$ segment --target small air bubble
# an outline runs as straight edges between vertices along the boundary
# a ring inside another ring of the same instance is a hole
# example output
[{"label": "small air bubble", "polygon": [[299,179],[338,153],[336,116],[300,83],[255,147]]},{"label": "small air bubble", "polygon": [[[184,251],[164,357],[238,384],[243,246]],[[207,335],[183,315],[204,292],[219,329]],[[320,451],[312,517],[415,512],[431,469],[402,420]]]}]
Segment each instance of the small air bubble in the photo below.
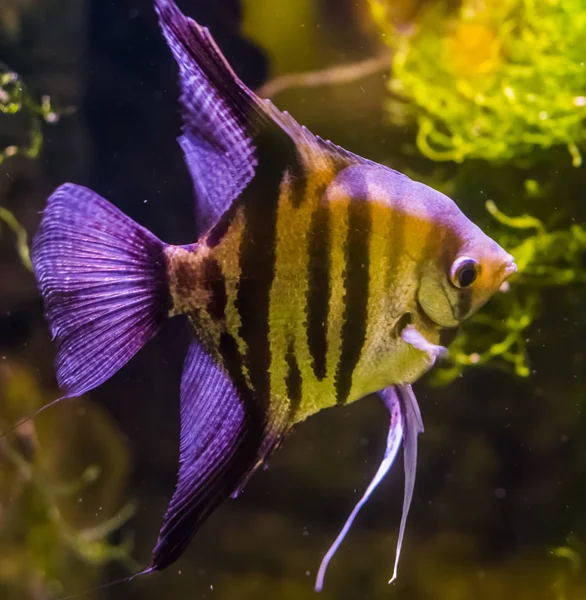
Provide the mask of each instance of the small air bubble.
[{"label": "small air bubble", "polygon": [[501,500],[505,498],[507,494],[505,489],[503,488],[496,488],[494,492],[496,498]]}]

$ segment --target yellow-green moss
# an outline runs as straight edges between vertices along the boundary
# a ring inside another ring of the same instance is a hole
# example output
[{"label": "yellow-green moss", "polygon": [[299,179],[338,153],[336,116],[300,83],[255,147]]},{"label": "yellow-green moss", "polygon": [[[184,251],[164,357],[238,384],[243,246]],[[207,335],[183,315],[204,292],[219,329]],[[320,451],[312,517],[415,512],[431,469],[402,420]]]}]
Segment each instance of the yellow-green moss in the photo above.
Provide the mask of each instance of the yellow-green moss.
[{"label": "yellow-green moss", "polygon": [[579,146],[586,136],[583,124],[586,113],[586,68],[583,49],[586,36],[586,16],[583,0],[500,0],[492,2],[464,0],[457,11],[451,12],[444,2],[429,3],[410,30],[396,30],[388,16],[388,0],[369,0],[371,11],[385,41],[395,50],[389,87],[395,98],[387,103],[392,120],[416,119],[418,127],[417,143],[421,152],[433,160],[450,160],[460,162],[468,158],[479,158],[495,161],[507,160],[530,153],[533,149],[567,145],[575,166],[581,165]]}]

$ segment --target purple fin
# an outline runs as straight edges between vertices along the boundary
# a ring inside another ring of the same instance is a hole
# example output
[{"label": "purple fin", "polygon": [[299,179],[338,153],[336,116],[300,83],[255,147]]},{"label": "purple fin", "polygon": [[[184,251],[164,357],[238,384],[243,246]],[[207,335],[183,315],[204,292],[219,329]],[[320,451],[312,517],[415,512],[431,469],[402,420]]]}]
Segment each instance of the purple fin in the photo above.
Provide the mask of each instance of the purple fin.
[{"label": "purple fin", "polygon": [[[393,573],[389,583],[395,581],[397,577],[399,560],[409,511],[413,495],[417,465],[417,445],[418,435],[424,431],[420,410],[411,385],[395,386],[400,398],[403,416],[403,439],[405,483],[402,514],[397,544]],[[381,393],[383,400],[387,402],[385,397],[388,393],[389,388]]]},{"label": "purple fin", "polygon": [[252,409],[242,398],[229,378],[197,341],[193,341],[186,358],[181,385],[181,421],[180,464],[177,486],[166,513],[152,557],[151,568],[158,570],[164,569],[180,557],[196,530],[219,504],[234,492],[271,446],[260,411]]},{"label": "purple fin", "polygon": [[359,511],[367,501],[375,489],[382,480],[394,462],[401,444],[404,435],[401,405],[395,387],[384,389],[380,394],[390,413],[390,423],[385,452],[383,459],[369,486],[352,511],[339,534],[323,558],[316,578],[315,589],[318,592],[322,590],[327,567],[350,529]]},{"label": "purple fin", "polygon": [[179,139],[194,185],[197,198],[196,211],[198,236],[214,225],[251,182],[265,160],[272,163],[270,169],[275,170],[275,156],[286,157],[287,166],[294,174],[302,171],[297,151],[298,146],[312,146],[312,150],[329,154],[333,160],[344,165],[365,160],[315,136],[287,113],[279,111],[269,100],[261,99],[238,78],[220,51],[208,30],[182,14],[173,0],[154,0],[163,33],[179,67],[180,75],[183,134]]},{"label": "purple fin", "polygon": [[35,275],[45,304],[45,315],[57,345],[56,367],[58,383],[68,397],[80,395],[107,380],[137,353],[140,348],[155,335],[168,313],[169,294],[162,242],[107,201],[87,188],[65,183],[50,197],[32,247],[32,259]]},{"label": "purple fin", "polygon": [[220,52],[208,30],[183,15],[172,0],[156,0],[155,4],[165,38],[179,66],[180,73],[182,114],[184,119],[183,134],[179,141],[192,177],[197,197],[196,205],[198,234],[202,233],[215,223],[253,178],[257,161],[255,154],[255,147],[247,126],[254,118],[254,114],[258,109],[254,96],[238,79]]},{"label": "purple fin", "polygon": [[364,494],[351,512],[340,533],[324,557],[320,566],[316,580],[315,590],[319,592],[323,587],[326,570],[329,563],[345,537],[358,513],[391,467],[396,457],[402,441],[404,449],[405,485],[402,515],[396,553],[393,575],[389,583],[396,579],[401,549],[405,531],[407,518],[413,494],[415,480],[417,457],[417,435],[424,431],[419,408],[410,384],[402,386],[396,385],[378,392],[390,413],[390,424],[385,453],[382,462]]}]

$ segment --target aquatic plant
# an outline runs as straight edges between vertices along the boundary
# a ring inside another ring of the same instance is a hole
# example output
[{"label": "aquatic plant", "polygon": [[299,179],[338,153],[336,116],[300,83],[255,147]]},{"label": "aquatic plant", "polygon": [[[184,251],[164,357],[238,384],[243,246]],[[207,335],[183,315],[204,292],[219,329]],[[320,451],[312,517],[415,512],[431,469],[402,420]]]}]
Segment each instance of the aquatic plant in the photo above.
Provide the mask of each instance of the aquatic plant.
[{"label": "aquatic plant", "polygon": [[[466,162],[467,173],[484,171],[487,160],[514,169],[547,157],[542,151],[566,145],[575,168],[582,162],[579,146],[586,140],[586,67],[581,49],[586,30],[586,14],[581,0],[502,0],[495,2],[464,0],[456,10],[445,2],[426,3],[410,27],[396,27],[392,4],[385,0],[369,0],[369,9],[383,40],[393,51],[387,110],[394,124],[415,124],[417,150],[433,161]],[[527,357],[528,330],[539,316],[543,302],[541,288],[586,282],[583,258],[586,251],[586,227],[574,223],[567,229],[552,230],[531,213],[513,218],[498,210],[492,201],[485,205],[500,227],[493,237],[514,256],[519,270],[511,293],[502,294],[465,326],[451,345],[449,358],[433,375],[435,383],[446,383],[460,374],[465,367],[489,365],[507,369],[522,377],[530,375]],[[536,196],[558,197],[565,184],[562,175],[551,177],[548,190],[536,190],[537,182],[526,177],[525,187],[506,208],[510,215],[533,206]],[[462,172],[455,172],[450,183],[452,192],[462,186]],[[507,197],[516,195],[509,188]]]},{"label": "aquatic plant", "polygon": [[20,76],[0,62],[0,115],[11,116],[19,114],[24,114],[28,121],[28,134],[30,139],[29,143],[24,145],[14,144],[9,145],[0,150],[0,165],[9,158],[20,155],[30,158],[37,158],[41,152],[43,140],[42,129],[43,122],[50,123],[56,123],[61,115],[53,109],[50,97],[46,95],[42,97],[40,102],[35,101],[27,89],[25,84]]},{"label": "aquatic plant", "polygon": [[582,264],[586,251],[586,227],[576,224],[565,230],[548,231],[543,222],[529,214],[516,217],[507,216],[497,208],[493,201],[487,201],[486,210],[504,227],[498,239],[514,257],[519,271],[513,282],[515,293],[508,293],[509,285],[492,303],[492,309],[475,315],[451,345],[448,361],[436,371],[434,382],[447,383],[460,374],[465,367],[490,364],[502,368],[511,369],[518,376],[525,377],[530,374],[527,358],[527,330],[539,316],[542,303],[540,288],[580,283],[586,283],[586,270]]},{"label": "aquatic plant", "polygon": [[[2,598],[33,597],[44,598],[53,593],[62,594],[64,589],[83,588],[92,584],[97,574],[96,567],[112,560],[120,561],[131,569],[136,566],[129,557],[130,540],[126,539],[119,545],[112,545],[107,538],[133,514],[133,504],[127,504],[117,511],[115,507],[127,470],[126,451],[116,429],[98,408],[87,405],[83,408],[91,419],[79,418],[79,411],[74,411],[75,426],[64,427],[64,419],[71,421],[72,413],[45,415],[34,422],[28,422],[13,434],[0,440],[0,594]],[[0,366],[1,426],[4,430],[15,418],[42,405],[46,400],[31,372],[4,356]],[[97,516],[94,498],[85,506],[81,502],[85,490],[89,487],[100,504]],[[83,465],[81,475],[78,470],[88,453],[96,458],[96,463]],[[115,469],[109,464],[112,451],[119,467]],[[106,465],[103,476],[99,464]],[[70,471],[78,471],[71,481]],[[88,427],[96,431],[89,434]],[[86,437],[80,444],[80,436]],[[89,451],[81,452],[82,447]]]},{"label": "aquatic plant", "polygon": [[422,153],[433,160],[461,162],[469,158],[502,161],[528,155],[533,149],[564,145],[568,148],[575,166],[582,164],[579,146],[586,140],[586,130],[583,125],[586,114],[586,66],[584,61],[583,42],[586,36],[586,14],[582,0],[502,0],[495,2],[464,0],[456,12],[443,2],[427,3],[410,29],[396,28],[392,22],[389,0],[368,0],[371,12],[384,40],[394,51],[389,89],[394,97],[388,103],[389,114],[395,122],[403,123],[406,119],[418,122],[417,145]]},{"label": "aquatic plant", "polygon": [[[36,102],[28,91],[21,77],[5,65],[0,62],[0,118],[6,118],[19,115],[24,115],[28,122],[27,133],[29,140],[28,144],[10,144],[0,149],[0,166],[8,159],[18,156],[34,159],[38,157],[42,149],[43,140],[42,123],[56,123],[61,115],[54,110],[49,96],[43,96],[40,102]],[[17,219],[8,209],[0,206],[0,226],[3,222],[16,237],[17,249],[22,262],[28,269],[32,269],[30,258],[26,232]]]},{"label": "aquatic plant", "polygon": [[26,268],[32,271],[32,265],[30,257],[30,252],[28,242],[28,236],[26,231],[11,212],[7,209],[0,206],[0,222],[4,222],[6,225],[12,232],[16,238],[16,244],[18,253],[22,262]]},{"label": "aquatic plant", "polygon": [[[133,504],[127,504],[118,510],[114,507],[126,478],[128,467],[127,453],[115,427],[97,407],[87,406],[83,410],[91,416],[91,430],[100,434],[83,434],[84,426],[78,422],[72,427],[63,427],[63,416],[42,417],[26,424],[0,442],[0,596],[7,599],[25,597],[47,598],[66,590],[81,590],[91,586],[98,574],[97,567],[113,560],[123,562],[130,570],[136,566],[130,558],[130,539],[116,545],[110,543],[109,538],[133,514]],[[0,148],[0,165],[17,156],[36,160],[40,155],[43,143],[43,123],[57,123],[60,114],[55,111],[48,96],[35,100],[18,74],[0,63],[0,119],[17,119],[12,133],[3,133],[3,143],[13,134],[15,141]],[[0,430],[4,431],[14,422],[43,405],[47,399],[32,374],[12,358],[2,355],[0,363]],[[26,230],[10,210],[0,205],[0,235],[7,230],[15,236],[18,255],[25,268],[32,269]],[[84,510],[80,504],[84,491],[89,487],[102,505],[95,509],[93,499]],[[103,476],[99,464],[107,464],[109,451],[115,452],[117,469],[107,465]],[[91,456],[95,463],[82,465],[83,456]],[[44,430],[45,419],[51,419],[52,427]],[[85,435],[84,443],[80,442],[80,434]]]},{"label": "aquatic plant", "polygon": [[571,597],[568,592],[569,584],[569,580],[582,570],[582,562],[583,546],[575,536],[569,536],[567,545],[556,547],[551,550],[551,556],[559,560],[560,564],[559,573],[553,584],[552,589],[555,600],[567,600]]}]

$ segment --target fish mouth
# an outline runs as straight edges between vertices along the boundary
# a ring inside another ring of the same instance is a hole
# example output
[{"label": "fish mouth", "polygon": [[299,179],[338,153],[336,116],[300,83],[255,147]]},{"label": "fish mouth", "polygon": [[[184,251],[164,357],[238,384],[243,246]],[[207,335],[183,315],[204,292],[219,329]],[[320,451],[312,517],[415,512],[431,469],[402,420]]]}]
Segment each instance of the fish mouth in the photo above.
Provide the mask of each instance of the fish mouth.
[{"label": "fish mouth", "polygon": [[509,287],[509,283],[508,281],[510,277],[518,272],[518,268],[513,258],[509,256],[509,260],[505,264],[502,270],[501,279],[499,287],[499,291],[504,292],[508,291]]},{"label": "fish mouth", "polygon": [[507,281],[512,275],[518,272],[518,268],[513,257],[511,255],[506,263],[505,263],[503,271],[503,282]]}]

